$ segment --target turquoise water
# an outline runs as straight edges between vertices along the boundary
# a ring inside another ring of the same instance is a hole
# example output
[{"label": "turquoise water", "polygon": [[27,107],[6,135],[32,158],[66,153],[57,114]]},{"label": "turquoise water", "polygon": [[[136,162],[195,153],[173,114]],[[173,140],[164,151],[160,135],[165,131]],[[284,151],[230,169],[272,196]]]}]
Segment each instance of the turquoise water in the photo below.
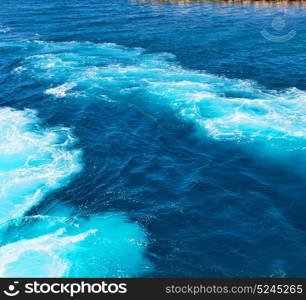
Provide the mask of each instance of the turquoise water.
[{"label": "turquoise water", "polygon": [[[301,6],[267,6],[200,3],[181,4],[122,1],[55,1],[49,4],[32,0],[22,3],[12,0],[5,0],[0,15],[0,204],[0,276],[5,277],[275,277],[303,276],[306,262],[305,185],[306,114],[305,49],[305,8]],[[294,36],[277,44],[263,36],[264,29],[278,38],[293,30]],[[280,18],[286,23],[283,29],[273,25]]]}]

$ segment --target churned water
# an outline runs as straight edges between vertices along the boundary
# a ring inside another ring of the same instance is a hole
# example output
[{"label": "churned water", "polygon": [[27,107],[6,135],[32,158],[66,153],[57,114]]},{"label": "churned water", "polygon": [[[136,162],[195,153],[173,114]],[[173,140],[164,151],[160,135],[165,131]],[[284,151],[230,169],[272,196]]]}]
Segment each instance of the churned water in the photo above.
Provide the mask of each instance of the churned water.
[{"label": "churned water", "polygon": [[306,145],[305,8],[299,5],[265,6],[201,2],[182,4],[117,0],[57,1],[53,2],[2,0],[0,15],[0,276],[5,277],[268,277],[304,276],[306,261]]}]

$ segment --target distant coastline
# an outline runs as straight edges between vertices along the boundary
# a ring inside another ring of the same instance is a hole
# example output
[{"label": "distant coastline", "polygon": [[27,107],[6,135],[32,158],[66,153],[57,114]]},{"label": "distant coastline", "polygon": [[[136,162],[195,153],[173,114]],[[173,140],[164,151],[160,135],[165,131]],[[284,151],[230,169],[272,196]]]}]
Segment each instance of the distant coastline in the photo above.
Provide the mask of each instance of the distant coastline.
[{"label": "distant coastline", "polygon": [[138,0],[138,2],[150,2],[148,1],[155,2],[177,2],[269,2],[273,3],[280,2],[306,2],[306,0]]},{"label": "distant coastline", "polygon": [[226,5],[230,4],[234,5],[257,6],[259,7],[264,6],[281,6],[283,7],[288,6],[304,7],[306,4],[306,0],[129,0],[132,2],[152,2],[163,4],[169,3],[181,5],[187,5],[191,3],[203,3],[213,2],[217,3],[222,6],[222,5]]},{"label": "distant coastline", "polygon": [[306,0],[133,0],[131,1],[140,2],[162,2],[167,3],[165,2],[176,3],[181,3],[200,2],[218,2],[223,3],[221,2],[228,3],[238,3],[247,4],[251,3],[258,4],[275,4],[284,3],[293,4],[291,3],[300,4],[305,4]]}]

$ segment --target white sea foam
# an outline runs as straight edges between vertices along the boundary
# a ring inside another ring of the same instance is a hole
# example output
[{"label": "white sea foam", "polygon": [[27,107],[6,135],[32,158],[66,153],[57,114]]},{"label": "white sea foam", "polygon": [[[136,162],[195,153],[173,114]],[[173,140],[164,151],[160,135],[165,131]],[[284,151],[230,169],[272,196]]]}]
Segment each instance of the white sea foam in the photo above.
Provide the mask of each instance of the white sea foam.
[{"label": "white sea foam", "polygon": [[94,93],[99,94],[102,88],[104,94],[117,92],[126,94],[141,90],[145,101],[154,97],[155,105],[171,105],[183,119],[194,122],[198,127],[214,139],[231,140],[248,143],[254,141],[267,142],[271,145],[281,145],[288,149],[304,148],[306,139],[306,92],[293,88],[286,91],[269,91],[249,80],[230,79],[192,70],[184,69],[175,62],[173,56],[166,53],[152,54],[146,54],[144,50],[127,48],[112,44],[72,43],[44,43],[41,47],[48,50],[48,53],[30,57],[25,60],[25,65],[38,78],[52,84],[55,77],[57,82],[63,83],[47,92],[64,97],[71,87],[68,83],[72,82],[83,88],[82,95],[87,95],[89,99]]},{"label": "white sea foam", "polygon": [[[19,272],[31,274],[41,277],[47,276],[48,277],[62,277],[69,267],[68,263],[60,257],[57,253],[63,250],[69,244],[77,243],[87,237],[87,235],[95,231],[91,231],[73,236],[65,237],[61,237],[66,230],[63,228],[56,231],[55,233],[43,235],[29,240],[25,239],[4,246],[0,248],[0,277],[8,277]],[[34,269],[30,268],[30,265],[34,266],[38,265],[38,269]],[[12,265],[17,269],[11,270]],[[35,262],[31,260],[35,258]],[[40,261],[39,265],[36,263]]]},{"label": "white sea foam", "polygon": [[[0,247],[0,277],[6,277],[124,277],[140,276],[151,270],[151,265],[144,255],[147,242],[145,232],[137,224],[128,222],[123,214],[106,214],[102,216],[93,216],[89,218],[71,218],[42,216],[28,217],[0,226],[2,240],[6,240],[6,244]],[[22,239],[16,241],[13,237],[16,233]]]},{"label": "white sea foam", "polygon": [[13,71],[13,72],[20,73],[26,70],[26,68],[22,66],[18,66],[20,67],[16,67]]},{"label": "white sea foam", "polygon": [[50,191],[61,186],[74,173],[80,169],[80,152],[75,150],[68,150],[73,143],[69,130],[65,128],[59,128],[43,129],[37,125],[38,119],[32,110],[17,111],[9,108],[2,108],[0,111],[0,198],[1,204],[0,219],[0,223],[4,222],[10,219],[19,217],[34,204],[41,200],[44,195]]},{"label": "white sea foam", "polygon": [[30,110],[19,111],[3,107],[0,111],[0,200],[1,204],[0,219],[0,277],[120,277],[140,276],[150,270],[151,266],[144,254],[147,241],[145,232],[137,223],[128,221],[123,214],[105,214],[101,216],[81,217],[69,217],[71,210],[58,202],[53,205],[58,208],[53,212],[55,216],[23,216],[26,211],[41,200],[49,192],[66,184],[72,174],[80,170],[80,151],[71,150],[74,141],[68,128],[44,128],[39,125],[39,121],[34,111]]},{"label": "white sea foam", "polygon": [[70,90],[76,86],[76,84],[72,82],[73,83],[66,83],[61,85],[54,88],[47,89],[45,92],[46,94],[50,94],[55,96],[56,97],[64,97],[68,94],[65,93]]}]

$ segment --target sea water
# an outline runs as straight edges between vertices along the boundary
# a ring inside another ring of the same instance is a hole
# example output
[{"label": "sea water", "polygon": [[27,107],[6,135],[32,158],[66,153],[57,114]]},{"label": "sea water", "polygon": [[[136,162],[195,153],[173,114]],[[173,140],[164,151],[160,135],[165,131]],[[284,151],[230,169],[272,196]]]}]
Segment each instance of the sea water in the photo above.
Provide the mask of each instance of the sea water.
[{"label": "sea water", "polygon": [[[0,15],[0,276],[5,277],[216,277],[272,277],[303,276],[306,262],[305,202],[306,190],[306,142],[305,21],[304,6],[241,5],[196,2],[184,4],[116,0],[110,1],[55,1],[51,2],[4,0]],[[280,37],[294,29],[295,34],[292,40],[277,43],[267,40],[262,33],[263,29]],[[281,32],[272,27],[274,18],[282,18],[287,26]]]}]

